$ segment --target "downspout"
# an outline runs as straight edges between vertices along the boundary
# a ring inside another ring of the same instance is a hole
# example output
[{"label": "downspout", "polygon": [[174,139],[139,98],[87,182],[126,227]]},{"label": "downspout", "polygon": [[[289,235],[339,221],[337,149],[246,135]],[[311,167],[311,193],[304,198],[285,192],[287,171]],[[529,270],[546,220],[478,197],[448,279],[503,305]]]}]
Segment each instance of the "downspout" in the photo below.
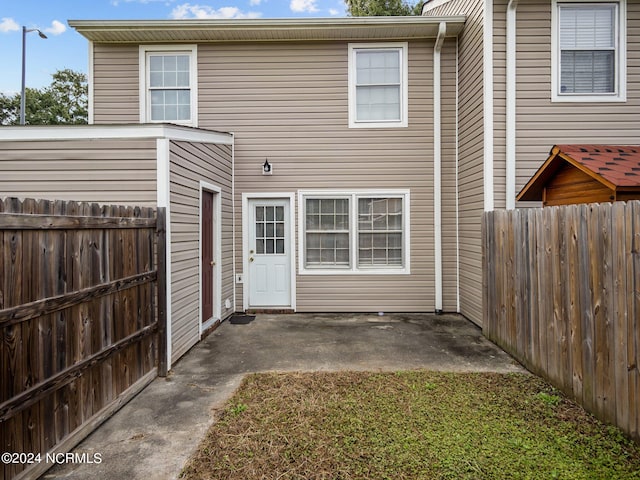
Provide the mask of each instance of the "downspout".
[{"label": "downspout", "polygon": [[505,167],[506,183],[505,187],[506,205],[507,210],[511,210],[515,208],[516,155],[516,135],[517,131],[516,118],[516,49],[517,44],[516,13],[518,4],[518,0],[509,0],[506,15],[506,126],[506,163]]},{"label": "downspout", "polygon": [[442,252],[442,205],[441,174],[442,139],[441,124],[441,52],[446,33],[446,22],[440,22],[437,36],[434,47],[434,165],[434,234],[435,256],[435,313],[442,313],[443,303]]}]

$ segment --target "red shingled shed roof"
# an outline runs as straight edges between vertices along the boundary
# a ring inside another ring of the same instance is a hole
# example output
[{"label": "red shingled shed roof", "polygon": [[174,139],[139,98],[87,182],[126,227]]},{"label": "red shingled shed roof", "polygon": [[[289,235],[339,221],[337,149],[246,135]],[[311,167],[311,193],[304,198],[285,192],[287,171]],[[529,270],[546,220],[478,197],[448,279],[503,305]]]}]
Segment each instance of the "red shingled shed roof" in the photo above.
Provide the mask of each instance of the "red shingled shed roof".
[{"label": "red shingled shed roof", "polygon": [[597,145],[589,144],[579,144],[577,145],[555,145],[552,149],[548,158],[518,195],[517,200],[541,200],[544,186],[563,165],[569,163],[613,190],[640,188],[640,146]]}]

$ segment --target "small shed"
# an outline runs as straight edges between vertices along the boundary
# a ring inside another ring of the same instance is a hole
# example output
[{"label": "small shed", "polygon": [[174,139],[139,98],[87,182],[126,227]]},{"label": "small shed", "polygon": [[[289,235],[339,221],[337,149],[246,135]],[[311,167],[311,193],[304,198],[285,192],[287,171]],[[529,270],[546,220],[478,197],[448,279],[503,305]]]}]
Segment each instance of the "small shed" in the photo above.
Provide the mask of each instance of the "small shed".
[{"label": "small shed", "polygon": [[518,201],[542,201],[543,206],[548,206],[587,203],[596,203],[640,199],[640,146],[588,145],[554,145],[547,159],[516,197]]}]

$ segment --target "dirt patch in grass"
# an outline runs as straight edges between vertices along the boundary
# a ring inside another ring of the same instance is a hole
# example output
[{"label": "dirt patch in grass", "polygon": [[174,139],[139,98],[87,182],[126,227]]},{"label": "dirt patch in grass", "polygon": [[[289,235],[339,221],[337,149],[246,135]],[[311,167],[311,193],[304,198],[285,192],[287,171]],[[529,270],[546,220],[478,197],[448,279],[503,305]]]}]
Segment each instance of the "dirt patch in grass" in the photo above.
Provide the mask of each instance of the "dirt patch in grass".
[{"label": "dirt patch in grass", "polygon": [[516,479],[616,479],[640,478],[640,448],[615,429],[603,425],[537,377],[522,374],[411,372],[371,373],[354,372],[334,373],[254,374],[246,378],[181,474],[181,478],[192,479]]}]

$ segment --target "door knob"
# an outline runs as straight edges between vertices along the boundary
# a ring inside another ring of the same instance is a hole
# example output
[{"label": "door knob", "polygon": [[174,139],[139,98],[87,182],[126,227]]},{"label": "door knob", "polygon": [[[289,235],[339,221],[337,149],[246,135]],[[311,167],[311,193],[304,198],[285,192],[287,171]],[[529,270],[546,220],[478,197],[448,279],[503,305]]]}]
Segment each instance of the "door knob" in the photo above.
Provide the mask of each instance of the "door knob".
[{"label": "door knob", "polygon": [[253,256],[252,258],[251,256],[249,259],[250,262],[253,262],[254,260]]},{"label": "door knob", "polygon": [[215,264],[215,261],[212,260],[210,263],[211,266],[215,266],[216,262]]}]

